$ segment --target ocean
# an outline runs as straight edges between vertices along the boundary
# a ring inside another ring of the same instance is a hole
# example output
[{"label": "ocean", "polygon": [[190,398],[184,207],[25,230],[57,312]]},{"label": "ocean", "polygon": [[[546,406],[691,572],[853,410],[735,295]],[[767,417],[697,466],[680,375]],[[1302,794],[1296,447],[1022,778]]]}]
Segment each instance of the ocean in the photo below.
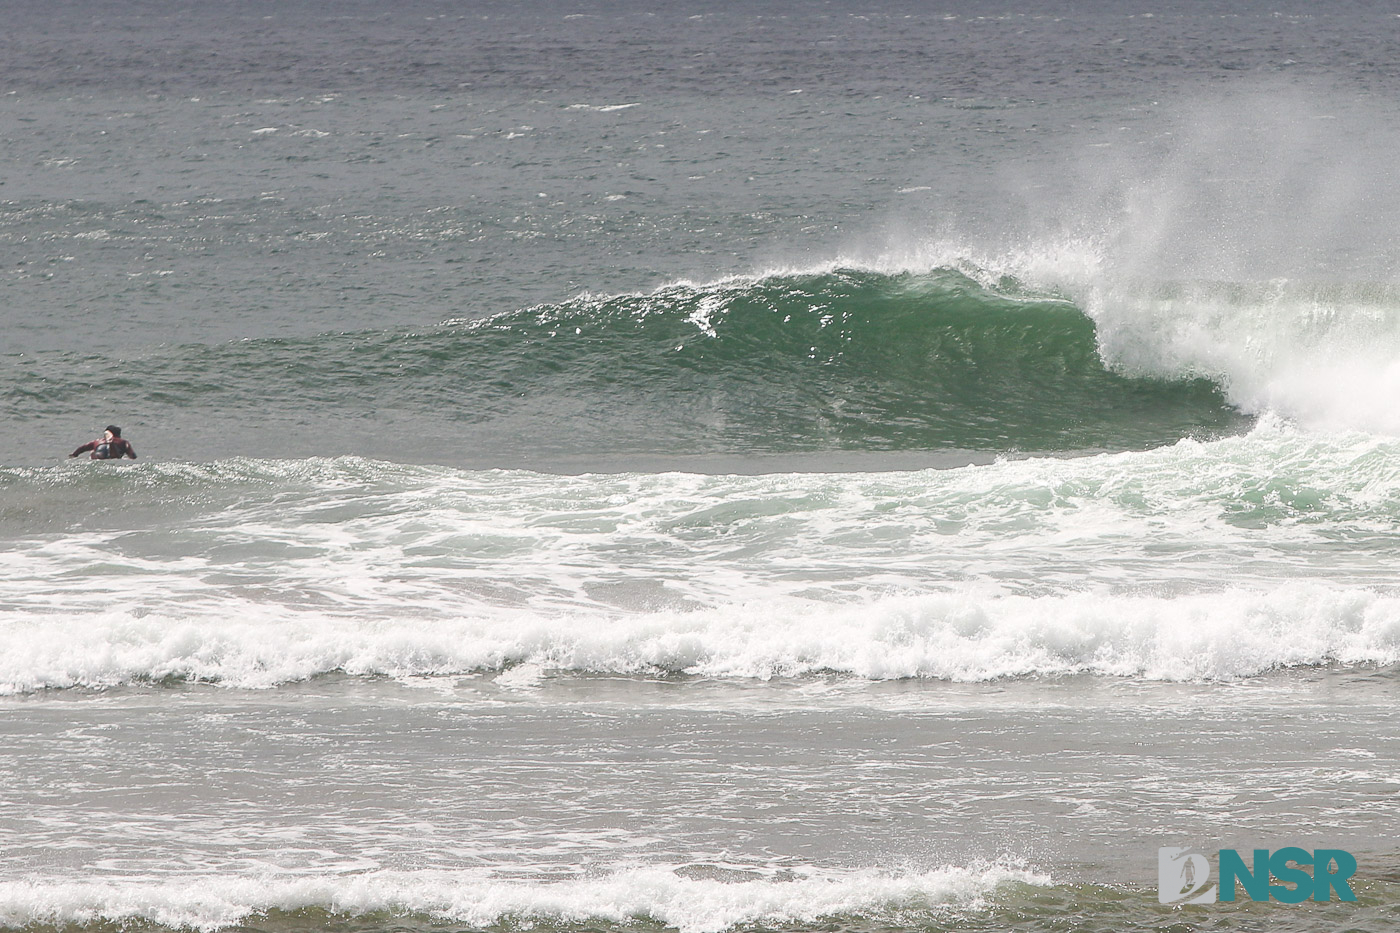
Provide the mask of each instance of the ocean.
[{"label": "ocean", "polygon": [[[956,2],[537,0],[245,0],[223,4],[155,0],[0,2],[0,399],[8,432],[0,468],[0,930],[39,933],[468,933],[909,933],[929,931],[1390,931],[1400,924],[1400,469],[1399,18],[1391,4]],[[67,454],[117,424],[140,458],[115,463]],[[1282,861],[1235,885],[1226,858],[1316,857],[1315,884]]]}]

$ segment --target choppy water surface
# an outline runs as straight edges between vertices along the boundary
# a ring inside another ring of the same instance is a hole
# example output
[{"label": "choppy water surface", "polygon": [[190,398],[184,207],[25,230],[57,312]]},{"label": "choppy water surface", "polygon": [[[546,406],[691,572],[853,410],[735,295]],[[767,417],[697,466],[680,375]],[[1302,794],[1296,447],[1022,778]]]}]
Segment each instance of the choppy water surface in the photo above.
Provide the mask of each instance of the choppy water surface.
[{"label": "choppy water surface", "polygon": [[[1393,579],[1400,494],[1395,397],[1400,340],[1390,156],[1394,149],[1393,14],[1377,8],[1037,6],[640,5],[249,3],[223,8],[75,2],[8,6],[0,60],[0,399],[10,430],[0,475],[0,922],[5,930],[814,930],[1392,929],[1397,915],[1395,671],[1400,659],[1400,597]],[[1346,849],[1357,857],[1356,903],[1161,905],[1158,847]],[[63,457],[115,421],[141,457],[118,465]]]}]

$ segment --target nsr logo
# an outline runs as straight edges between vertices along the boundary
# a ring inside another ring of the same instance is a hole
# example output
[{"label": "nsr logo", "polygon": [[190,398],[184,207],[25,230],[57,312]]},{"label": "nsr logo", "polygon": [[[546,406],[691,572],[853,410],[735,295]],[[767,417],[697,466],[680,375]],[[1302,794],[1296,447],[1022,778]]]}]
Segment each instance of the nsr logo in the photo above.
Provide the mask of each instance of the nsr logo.
[{"label": "nsr logo", "polygon": [[[1300,903],[1310,898],[1317,902],[1328,902],[1334,890],[1341,901],[1353,901],[1357,899],[1348,882],[1357,869],[1357,862],[1350,853],[1339,849],[1318,849],[1314,853],[1294,846],[1273,851],[1254,849],[1252,870],[1246,867],[1243,858],[1233,849],[1218,850],[1219,901],[1232,902],[1236,900],[1237,882],[1252,901],[1267,901],[1271,898],[1283,903]],[[1210,867],[1205,856],[1186,848],[1162,847],[1159,851],[1159,901],[1163,904],[1203,904],[1217,902],[1217,886],[1203,891],[1210,879]],[[1311,865],[1311,874],[1303,869]]]}]

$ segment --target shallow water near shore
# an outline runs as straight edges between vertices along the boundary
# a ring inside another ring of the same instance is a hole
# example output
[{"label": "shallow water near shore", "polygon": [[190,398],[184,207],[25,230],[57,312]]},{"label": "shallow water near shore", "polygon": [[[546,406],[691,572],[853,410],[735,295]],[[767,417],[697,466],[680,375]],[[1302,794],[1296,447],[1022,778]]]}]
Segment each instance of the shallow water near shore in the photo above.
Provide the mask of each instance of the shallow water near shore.
[{"label": "shallow water near shore", "polygon": [[1348,849],[1359,859],[1359,904],[1317,909],[1382,918],[1393,883],[1390,798],[1400,787],[1385,740],[1394,692],[1394,671],[1325,669],[1278,672],[1229,684],[1155,683],[1088,675],[964,684],[909,680],[869,683],[828,675],[771,683],[544,673],[514,668],[500,674],[394,680],[329,675],[272,692],[177,684],[23,695],[5,701],[6,743],[26,764],[6,774],[11,809],[8,870],[43,874],[6,897],[49,902],[47,922],[63,927],[87,917],[203,927],[493,928],[523,924],[786,928],[792,923],[853,930],[907,923],[921,929],[1029,929],[1058,915],[1089,925],[1149,926],[1193,916],[1156,903],[1154,850],[1140,840],[1191,832],[1244,848],[1307,844]]}]

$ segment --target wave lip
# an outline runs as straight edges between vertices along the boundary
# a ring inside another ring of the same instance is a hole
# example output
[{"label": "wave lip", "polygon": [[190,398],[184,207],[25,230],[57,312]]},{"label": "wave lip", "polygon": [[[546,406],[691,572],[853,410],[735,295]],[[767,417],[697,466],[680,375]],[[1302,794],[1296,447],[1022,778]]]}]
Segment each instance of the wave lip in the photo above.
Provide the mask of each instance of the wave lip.
[{"label": "wave lip", "polygon": [[1049,885],[1050,877],[1019,867],[977,865],[908,873],[802,870],[777,878],[734,879],[757,874],[750,871],[676,871],[658,867],[630,868],[589,879],[543,883],[495,879],[484,873],[437,871],[376,871],[363,874],[308,878],[212,878],[199,876],[166,880],[0,882],[0,926],[17,928],[41,924],[59,926],[144,921],[168,928],[216,931],[241,924],[255,915],[317,909],[339,916],[406,915],[485,928],[504,921],[558,923],[655,921],[683,933],[710,933],[755,924],[808,923],[842,916],[891,920],[985,909],[1008,889]]}]

